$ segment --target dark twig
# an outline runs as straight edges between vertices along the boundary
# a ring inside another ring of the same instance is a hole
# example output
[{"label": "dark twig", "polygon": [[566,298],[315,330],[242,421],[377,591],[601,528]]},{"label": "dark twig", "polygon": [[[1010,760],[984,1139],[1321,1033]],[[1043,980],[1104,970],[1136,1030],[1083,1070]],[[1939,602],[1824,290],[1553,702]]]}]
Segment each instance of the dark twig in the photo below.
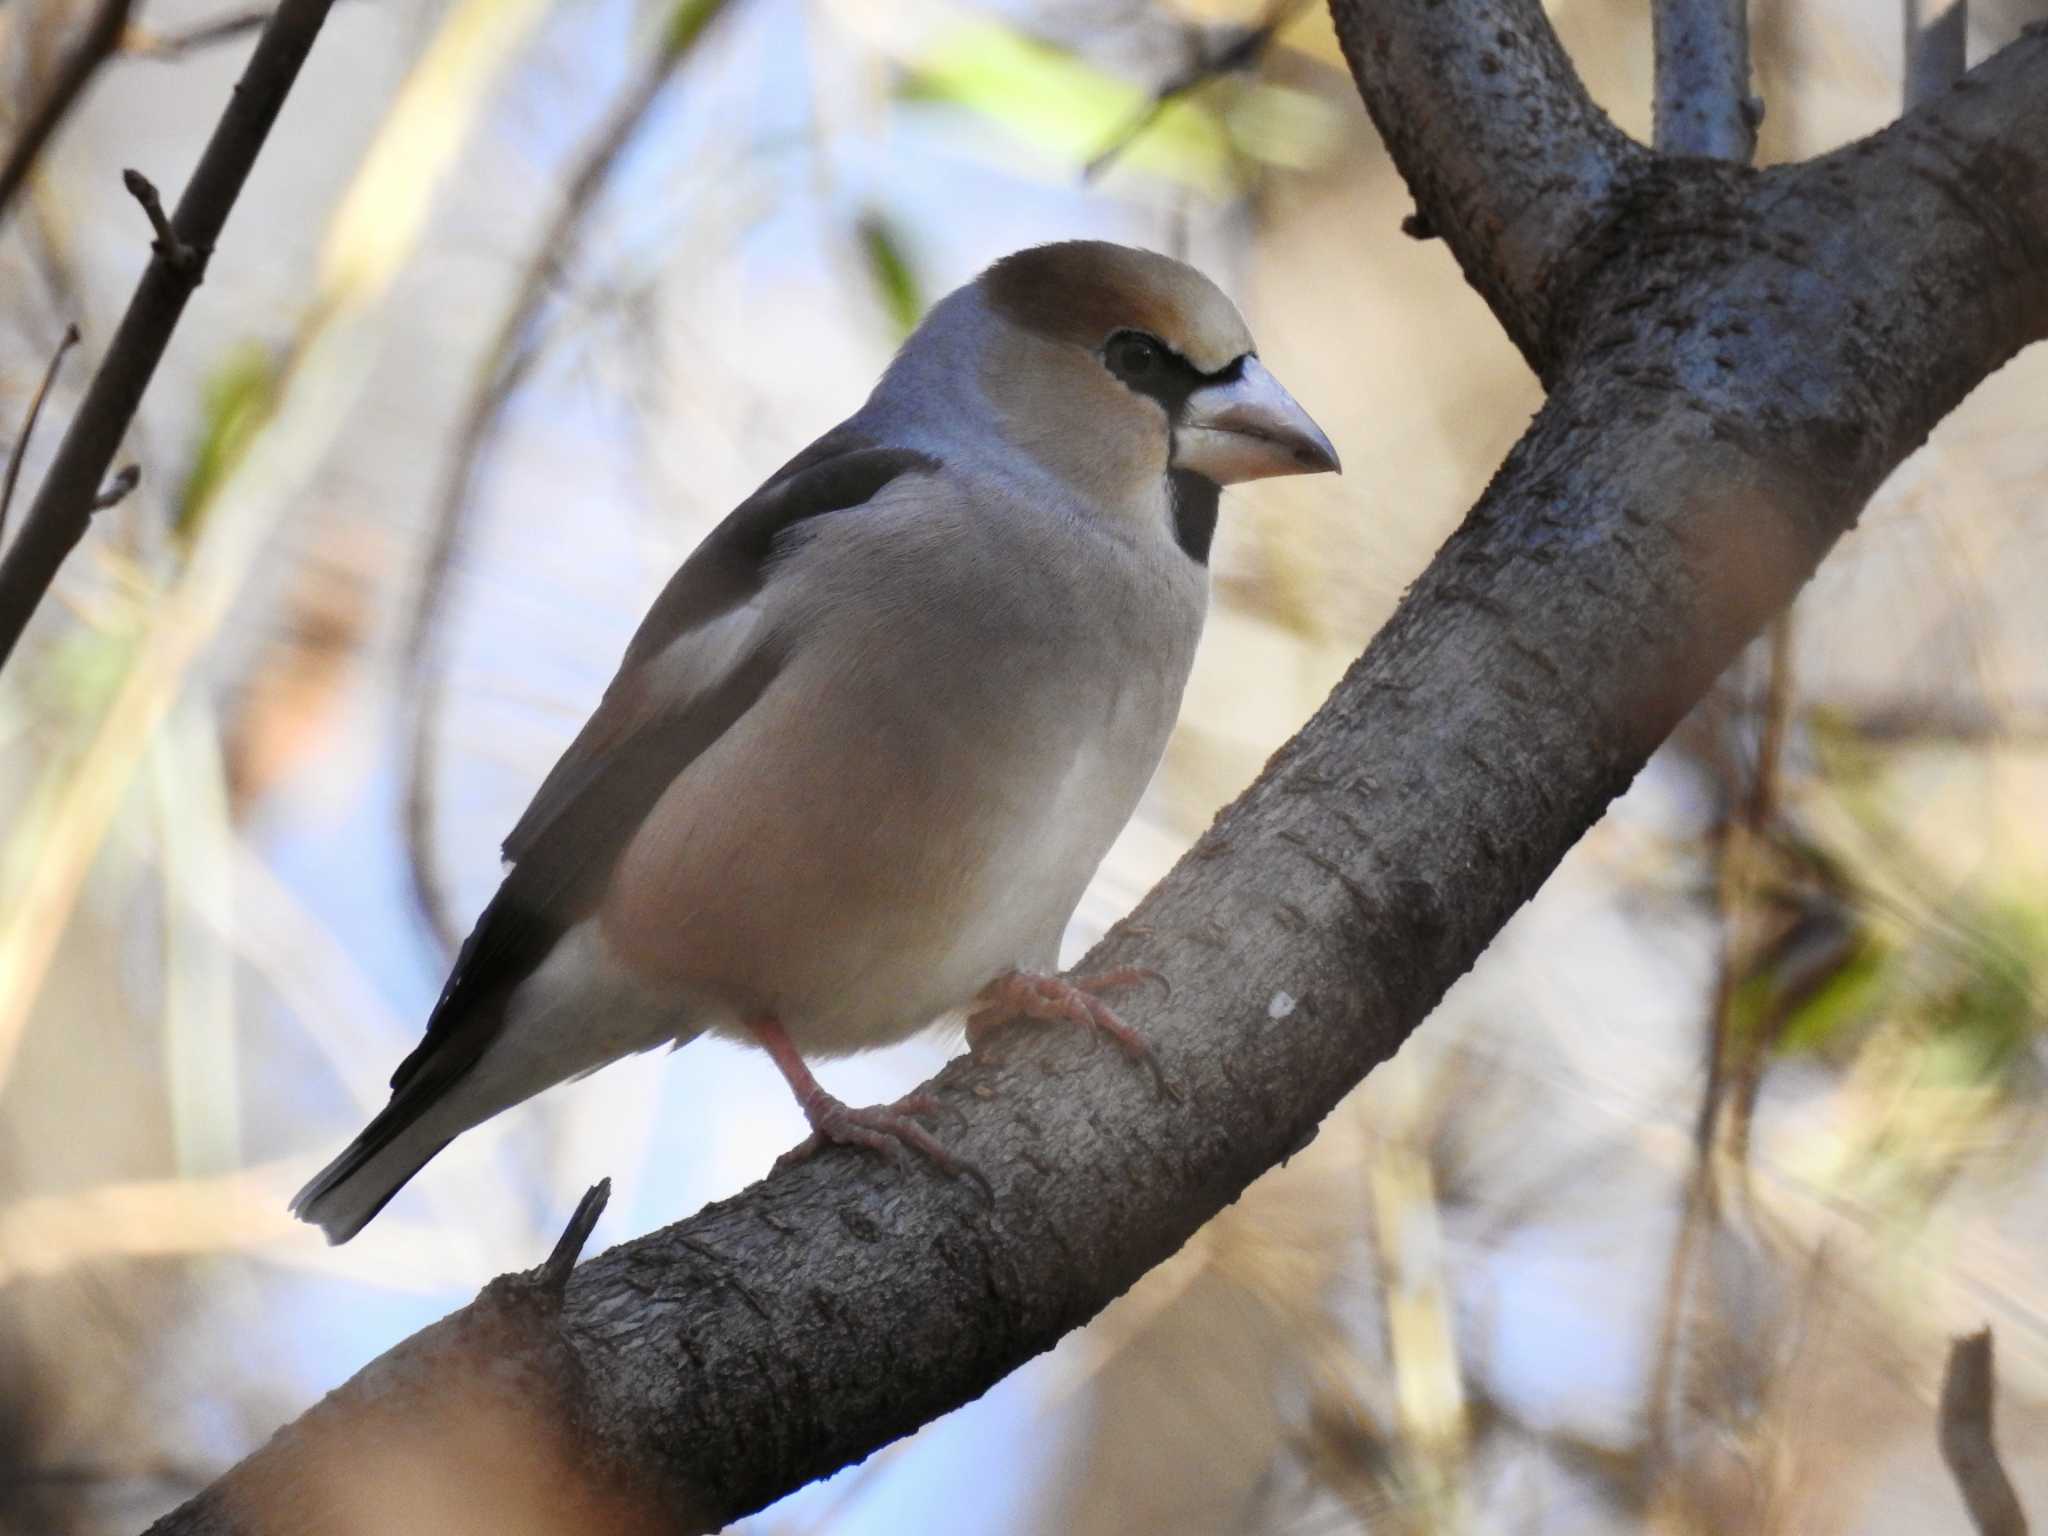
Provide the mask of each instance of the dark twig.
[{"label": "dark twig", "polygon": [[1763,103],[1750,93],[1751,72],[1746,0],[1655,0],[1653,15],[1655,58],[1654,146],[1660,153],[1722,159],[1747,164],[1754,156]]},{"label": "dark twig", "polygon": [[1965,73],[1968,23],[1968,0],[1903,0],[1905,70],[1903,85],[1904,106],[1909,110],[1951,86]]},{"label": "dark twig", "polygon": [[412,607],[400,663],[408,675],[408,771],[405,810],[409,876],[418,910],[444,947],[452,951],[460,934],[449,908],[433,843],[437,757],[436,722],[442,691],[442,617],[449,574],[478,488],[481,461],[506,405],[539,354],[550,289],[626,150],[632,145],[706,28],[724,8],[725,0],[695,0],[591,138],[553,216],[534,245],[466,407],[454,451],[437,495],[424,565]]},{"label": "dark twig", "polygon": [[334,0],[283,0],[266,26],[197,165],[173,218],[159,221],[155,252],[18,535],[0,562],[0,667],[5,664],[64,560],[83,536],[111,464],[232,208]]},{"label": "dark twig", "polygon": [[103,0],[79,40],[60,67],[57,76],[29,114],[14,145],[0,169],[0,219],[4,219],[7,210],[52,134],[75,106],[94,73],[117,49],[135,0]]},{"label": "dark twig", "polygon": [[65,355],[81,338],[76,324],[69,324],[46,368],[9,455],[4,481],[0,486],[0,538],[4,538],[7,515],[13,498],[28,443],[37,423],[43,405],[54,383]]},{"label": "dark twig", "polygon": [[1097,178],[1158,120],[1170,103],[1218,78],[1255,69],[1281,30],[1306,8],[1306,0],[1272,0],[1265,19],[1254,27],[1237,29],[1223,46],[1161,84],[1128,123],[1114,133],[1102,149],[1085,164],[1082,174],[1083,182]]},{"label": "dark twig", "polygon": [[579,1202],[554,1249],[532,1277],[558,1300],[564,1294],[571,1274],[609,1200],[612,1186],[608,1177],[600,1180],[588,1190]]},{"label": "dark twig", "polygon": [[1978,1333],[1952,1339],[1942,1387],[1937,1418],[1937,1436],[1941,1455],[1957,1484],[1978,1536],[2028,1536],[2027,1518],[1999,1456],[1993,1435],[1994,1371],[1992,1336],[1988,1327]]}]

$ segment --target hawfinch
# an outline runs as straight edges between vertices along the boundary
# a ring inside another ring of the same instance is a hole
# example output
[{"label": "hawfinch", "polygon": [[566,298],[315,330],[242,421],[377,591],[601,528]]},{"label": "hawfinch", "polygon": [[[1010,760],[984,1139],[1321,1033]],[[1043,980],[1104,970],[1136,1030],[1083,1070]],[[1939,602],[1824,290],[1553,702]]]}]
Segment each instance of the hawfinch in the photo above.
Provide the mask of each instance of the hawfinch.
[{"label": "hawfinch", "polygon": [[1203,621],[1220,487],[1259,477],[1337,470],[1333,446],[1259,359],[1242,317],[1213,283],[1177,260],[1112,244],[1077,240],[1013,253],[934,307],[859,410],[776,472],[705,539],[658,595],[601,701],[505,841],[506,876],[461,949],[419,1044],[396,1068],[388,1107],[294,1198],[295,1213],[345,1242],[453,1137],[542,1090],[629,1054],[713,1032],[758,1043],[786,1077],[815,1132],[805,1148],[842,1141],[951,1159],[904,1105],[851,1109],[820,1088],[804,1061],[884,1045],[964,1008],[976,1023],[1019,1015],[1092,1024],[1143,1050],[1096,994],[1130,973],[1073,985],[1051,976],[1064,926],[1155,770],[1174,722]]}]

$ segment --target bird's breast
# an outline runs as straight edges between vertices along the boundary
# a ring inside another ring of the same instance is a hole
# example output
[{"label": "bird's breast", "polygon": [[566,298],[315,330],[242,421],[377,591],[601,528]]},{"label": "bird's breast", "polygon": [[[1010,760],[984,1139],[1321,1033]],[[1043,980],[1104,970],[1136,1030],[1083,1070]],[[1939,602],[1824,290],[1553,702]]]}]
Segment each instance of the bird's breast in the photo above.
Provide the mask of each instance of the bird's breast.
[{"label": "bird's breast", "polygon": [[750,711],[671,785],[621,857],[603,916],[609,940],[639,976],[713,1003],[725,1021],[769,1013],[808,1051],[832,1053],[886,1043],[967,1002],[995,973],[1014,965],[1049,965],[1065,922],[1151,777],[1172,725],[1194,640],[1168,631],[1133,647],[1128,627],[1054,601],[1038,612],[1014,602],[970,614],[935,612],[932,605],[878,605],[809,640]]}]

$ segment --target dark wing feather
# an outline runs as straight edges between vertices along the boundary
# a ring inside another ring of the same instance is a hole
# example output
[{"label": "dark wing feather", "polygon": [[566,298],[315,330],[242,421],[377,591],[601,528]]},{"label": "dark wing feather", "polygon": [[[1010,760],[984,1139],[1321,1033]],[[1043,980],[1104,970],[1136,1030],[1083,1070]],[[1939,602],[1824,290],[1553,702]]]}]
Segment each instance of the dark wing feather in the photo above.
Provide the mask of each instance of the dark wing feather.
[{"label": "dark wing feather", "polygon": [[[766,649],[749,656],[712,686],[687,699],[657,697],[648,684],[645,666],[678,639],[751,601],[763,588],[777,541],[809,519],[861,506],[904,472],[935,469],[935,461],[914,451],[872,447],[843,427],[807,449],[731,513],[678,569],[643,620],[599,706],[545,780],[503,846],[511,868],[461,949],[419,1045],[399,1066],[391,1083],[401,1089],[437,1056],[435,1076],[451,1082],[480,1057],[496,1027],[480,1005],[504,996],[538,966],[561,935],[593,907],[628,841],[670,782],[756,702],[780,668],[781,658]],[[481,1028],[463,1027],[476,1014]]]}]

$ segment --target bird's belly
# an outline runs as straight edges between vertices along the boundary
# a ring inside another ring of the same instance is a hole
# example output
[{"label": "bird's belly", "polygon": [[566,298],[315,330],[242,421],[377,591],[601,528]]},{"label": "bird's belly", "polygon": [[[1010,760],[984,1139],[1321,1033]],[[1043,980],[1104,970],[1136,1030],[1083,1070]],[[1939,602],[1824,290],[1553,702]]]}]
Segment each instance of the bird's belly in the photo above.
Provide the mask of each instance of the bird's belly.
[{"label": "bird's belly", "polygon": [[[622,860],[604,911],[608,937],[638,974],[699,1001],[706,1028],[733,1033],[750,1017],[773,1016],[807,1054],[843,1054],[893,1042],[962,1006],[1004,968],[1051,966],[1062,929],[1100,859],[1136,804],[1158,756],[1171,715],[1124,719],[1113,693],[1097,701],[1084,694],[1055,714],[1039,708],[1023,731],[950,731],[925,702],[912,722],[886,709],[851,709],[826,732],[814,717],[784,732],[779,709],[761,708],[672,786]],[[844,744],[834,758],[774,751],[775,739],[821,739]]]}]

